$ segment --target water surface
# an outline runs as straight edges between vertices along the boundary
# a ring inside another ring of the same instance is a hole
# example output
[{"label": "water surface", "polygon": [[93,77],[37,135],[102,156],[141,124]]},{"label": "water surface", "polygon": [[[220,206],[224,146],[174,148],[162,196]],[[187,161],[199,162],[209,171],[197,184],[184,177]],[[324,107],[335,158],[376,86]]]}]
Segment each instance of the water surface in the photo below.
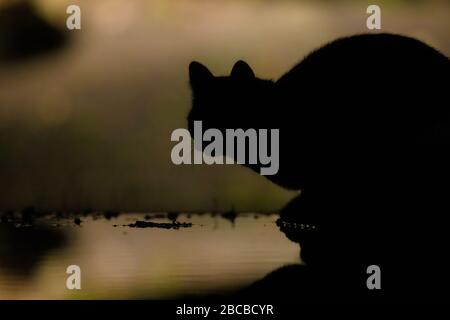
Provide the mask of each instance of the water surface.
[{"label": "water surface", "polygon": [[[61,219],[51,216],[36,220],[32,226],[22,226],[17,223],[0,223],[0,299],[101,299],[136,298],[172,298],[177,296],[221,293],[242,288],[262,278],[272,271],[282,266],[300,262],[298,245],[288,240],[275,224],[278,215],[251,214],[239,214],[233,222],[219,215],[203,214],[180,214],[176,221],[193,223],[191,227],[175,229],[153,228],[132,228],[127,225],[140,221],[171,223],[167,217],[150,216],[145,214],[123,214],[110,220],[93,216],[81,217],[81,225],[76,225],[73,217]],[[80,265],[82,275],[81,290],[67,290],[65,269],[70,265]]]}]

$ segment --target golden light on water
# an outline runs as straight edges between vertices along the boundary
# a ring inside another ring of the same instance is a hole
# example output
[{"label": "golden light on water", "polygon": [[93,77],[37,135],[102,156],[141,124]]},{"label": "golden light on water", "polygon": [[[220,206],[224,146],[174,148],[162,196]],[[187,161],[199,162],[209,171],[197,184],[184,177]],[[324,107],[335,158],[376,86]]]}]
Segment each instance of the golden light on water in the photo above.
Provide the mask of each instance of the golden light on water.
[{"label": "golden light on water", "polygon": [[[80,227],[76,227],[70,219],[54,230],[66,233],[69,240],[67,247],[51,250],[37,260],[36,272],[31,277],[11,276],[12,270],[0,269],[0,299],[88,299],[95,298],[110,299],[143,297],[148,298],[167,298],[185,295],[205,294],[240,288],[260,279],[270,272],[285,265],[300,263],[299,256],[299,246],[286,238],[273,223],[277,215],[259,215],[257,220],[252,213],[237,218],[234,228],[230,221],[208,215],[193,215],[189,220],[184,216],[179,217],[181,221],[190,221],[195,225],[191,228],[177,230],[155,229],[138,229],[120,226],[143,218],[144,214],[128,214],[112,220],[85,218]],[[67,267],[73,264],[79,265],[82,273],[82,290],[67,291],[65,284],[68,276],[65,272]],[[27,250],[34,250],[31,245]]]}]

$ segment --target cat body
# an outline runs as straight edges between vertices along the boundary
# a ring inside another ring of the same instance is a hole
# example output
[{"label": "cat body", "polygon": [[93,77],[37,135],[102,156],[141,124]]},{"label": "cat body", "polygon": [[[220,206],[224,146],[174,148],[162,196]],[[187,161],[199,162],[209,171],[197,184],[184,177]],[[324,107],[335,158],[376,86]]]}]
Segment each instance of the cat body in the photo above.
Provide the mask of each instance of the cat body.
[{"label": "cat body", "polygon": [[[190,79],[193,95],[193,106],[188,118],[190,131],[195,120],[201,120],[205,128],[279,129],[279,169],[278,174],[266,177],[283,187],[302,190],[302,194],[280,211],[281,220],[318,224],[322,233],[311,241],[301,243],[304,261],[312,267],[317,276],[315,286],[318,290],[334,288],[338,294],[344,285],[351,293],[368,291],[363,280],[367,266],[375,263],[388,272],[383,279],[385,292],[408,294],[425,293],[442,293],[445,286],[441,282],[449,266],[444,253],[448,239],[444,215],[449,213],[450,175],[450,111],[448,99],[450,62],[447,57],[419,40],[393,34],[367,34],[338,39],[309,54],[298,64],[276,81],[259,79],[245,62],[237,61],[228,77],[214,77],[207,68],[196,62],[190,63]],[[302,238],[301,232],[283,229],[283,224],[280,229],[291,239]],[[343,283],[332,283],[334,274],[328,269],[332,264]],[[417,258],[424,262],[416,269],[409,269],[409,263]],[[247,165],[258,173],[261,164]],[[343,265],[336,265],[336,261],[342,261]]]},{"label": "cat body", "polygon": [[[203,66],[195,62],[190,65],[190,78],[193,91],[193,107],[188,118],[190,124],[195,120],[202,120],[207,127],[223,129],[228,128],[280,128],[280,167],[279,174],[268,178],[284,187],[295,189],[303,188],[308,184],[328,179],[328,175],[341,171],[350,163],[362,161],[361,157],[381,156],[380,147],[386,154],[399,148],[421,145],[450,144],[450,117],[447,94],[450,66],[449,59],[434,49],[416,39],[388,34],[371,34],[339,39],[311,53],[277,81],[257,79],[248,65],[242,61],[237,62],[229,77],[215,77]],[[256,171],[260,166],[249,166]]]}]

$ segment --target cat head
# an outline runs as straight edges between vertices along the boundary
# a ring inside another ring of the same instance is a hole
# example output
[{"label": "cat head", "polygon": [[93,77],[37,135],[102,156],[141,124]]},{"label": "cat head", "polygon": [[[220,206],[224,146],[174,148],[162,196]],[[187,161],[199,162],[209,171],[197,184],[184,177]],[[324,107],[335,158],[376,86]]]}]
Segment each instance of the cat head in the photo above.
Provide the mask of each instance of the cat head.
[{"label": "cat head", "polygon": [[189,114],[188,119],[189,128],[192,135],[192,128],[194,120],[202,121],[205,128],[216,128],[220,130],[228,128],[256,128],[254,129],[271,127],[262,121],[265,111],[270,104],[274,83],[268,80],[258,79],[249,65],[243,61],[237,61],[233,67],[229,76],[215,76],[203,65],[197,62],[191,62],[189,66],[189,76],[193,99],[192,109]]}]

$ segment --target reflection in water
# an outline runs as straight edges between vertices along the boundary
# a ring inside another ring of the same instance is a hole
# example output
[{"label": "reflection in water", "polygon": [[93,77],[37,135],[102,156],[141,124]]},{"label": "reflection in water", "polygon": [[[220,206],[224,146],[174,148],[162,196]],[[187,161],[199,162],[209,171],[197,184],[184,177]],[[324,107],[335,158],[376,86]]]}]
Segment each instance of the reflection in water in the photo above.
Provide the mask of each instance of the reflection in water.
[{"label": "reflection in water", "polygon": [[[39,219],[36,227],[16,228],[12,225],[0,225],[11,234],[1,231],[0,254],[0,299],[15,299],[30,298],[34,299],[75,298],[95,299],[104,298],[167,298],[179,296],[211,294],[238,289],[258,280],[273,270],[286,265],[299,263],[299,247],[284,237],[275,224],[276,215],[259,215],[257,220],[254,214],[241,214],[237,216],[234,227],[227,221],[219,216],[203,215],[178,215],[177,222],[191,222],[193,227],[174,230],[155,228],[132,228],[125,226],[145,219],[145,214],[126,214],[110,220],[91,216],[84,217],[80,226],[76,225],[73,218],[58,219],[51,217]],[[82,290],[69,291],[65,288],[66,268],[72,264],[80,265],[82,274]],[[21,268],[27,268],[36,274],[33,278],[13,276]],[[155,215],[154,223],[168,223],[169,219]],[[68,245],[61,250],[51,250],[62,246],[62,242]],[[68,244],[61,239],[72,239]]]},{"label": "reflection in water", "polygon": [[0,271],[10,275],[20,277],[27,280],[33,276],[40,263],[45,257],[48,254],[55,249],[62,248],[67,244],[67,240],[63,232],[57,229],[43,226],[38,228],[32,227],[17,228],[12,224],[0,224]]}]

